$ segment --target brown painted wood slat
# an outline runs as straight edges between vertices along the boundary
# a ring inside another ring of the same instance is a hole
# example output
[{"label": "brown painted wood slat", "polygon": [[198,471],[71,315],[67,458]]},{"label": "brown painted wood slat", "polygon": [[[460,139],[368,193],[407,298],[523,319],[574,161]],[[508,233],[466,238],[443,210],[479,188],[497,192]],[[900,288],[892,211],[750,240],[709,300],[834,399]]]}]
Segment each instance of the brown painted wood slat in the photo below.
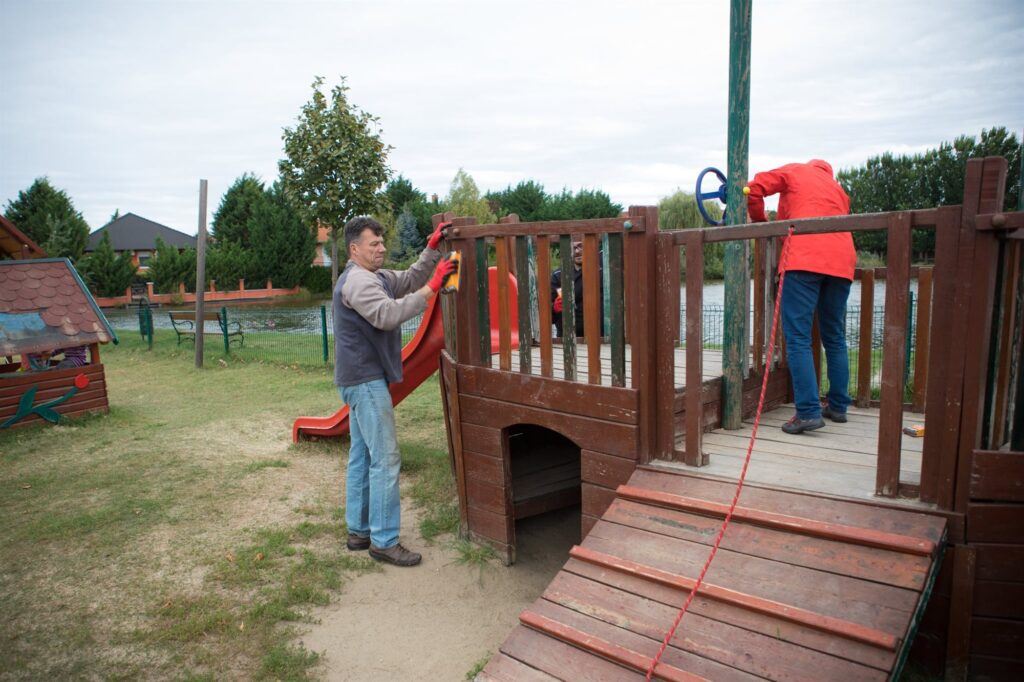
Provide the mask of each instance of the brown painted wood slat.
[{"label": "brown painted wood slat", "polygon": [[928,380],[925,402],[925,437],[923,445],[921,484],[921,502],[935,503],[937,499],[943,444],[941,438],[944,431],[942,424],[946,408],[945,401],[948,377],[947,370],[951,359],[949,354],[953,312],[956,283],[957,255],[961,206],[950,206],[941,208],[935,235],[936,239],[935,260],[933,276],[933,310],[931,325],[933,332],[929,332],[929,357]]},{"label": "brown painted wood slat", "polygon": [[511,235],[549,235],[554,236],[617,233],[624,230],[624,224],[629,220],[632,224],[631,230],[641,231],[645,229],[644,217],[631,217],[625,218],[609,218],[551,221],[520,222],[514,225],[501,224],[483,224],[461,229],[455,236],[471,238],[480,237],[497,237]]},{"label": "brown painted wood slat", "polygon": [[528,374],[532,371],[532,343],[533,335],[531,315],[530,290],[530,283],[529,236],[523,235],[514,238],[514,245],[517,279],[517,290],[519,357],[519,371]]},{"label": "brown painted wood slat", "polygon": [[[792,227],[795,235],[837,232],[853,232],[876,231],[887,229],[889,213],[871,213],[780,221],[722,227],[700,228],[703,233],[705,243],[711,243],[771,237],[785,237]],[[913,222],[921,228],[935,225],[938,209],[916,209],[908,212],[913,214]],[[684,233],[689,230],[676,230],[670,232],[679,244],[685,241]]]},{"label": "brown painted wood slat", "polygon": [[461,428],[461,419],[459,403],[459,390],[455,364],[452,358],[445,350],[441,352],[441,376],[442,398],[445,409],[445,415],[452,453],[453,472],[455,476],[459,500],[460,520],[460,530],[463,534],[468,531],[468,498],[466,483],[466,475]]},{"label": "brown painted wood slat", "polygon": [[902,433],[904,378],[906,350],[907,323],[912,224],[908,212],[891,213],[887,245],[888,276],[886,290],[881,399],[881,412],[879,420],[878,455],[876,482],[876,495],[895,497],[899,492],[899,479]]},{"label": "brown painted wood slat", "polygon": [[492,363],[491,359],[493,342],[491,336],[488,254],[489,249],[485,239],[479,238],[474,240],[474,244],[476,272],[476,325],[478,340],[478,346],[481,366],[490,367]]},{"label": "brown painted wood slat", "polygon": [[[827,616],[779,602],[747,594],[705,581],[701,587],[701,595],[759,613],[779,618],[824,631],[837,636],[858,641],[891,651],[895,650],[898,642],[897,638],[887,633],[852,622]],[[639,576],[646,579],[689,592],[696,586],[696,579],[671,573],[649,566],[579,546],[574,546],[569,553],[572,557],[611,569]]]},{"label": "brown painted wood slat", "polygon": [[[737,506],[733,514],[734,519],[774,528],[785,529],[815,537],[827,538],[860,545],[892,550],[922,556],[931,556],[936,548],[936,543],[930,540],[883,531],[839,524],[758,509]],[[728,510],[729,505],[626,485],[618,487],[617,493],[619,497],[672,508],[709,514],[724,517]]]},{"label": "brown painted wood slat", "polygon": [[[653,662],[653,658],[638,653],[609,641],[593,636],[527,609],[520,616],[520,622],[526,626],[601,657],[628,667],[644,674]],[[707,679],[659,662],[653,673],[658,677],[673,682],[698,682]]]},{"label": "brown painted wood slat", "polygon": [[927,376],[931,319],[931,308],[933,273],[933,267],[921,267],[918,274],[918,292],[916,326],[916,341],[914,347],[914,364],[912,409],[916,412],[923,412],[925,408],[927,385]]},{"label": "brown painted wood slat", "polygon": [[699,232],[694,232],[688,239],[685,245],[687,279],[686,296],[686,414],[684,460],[689,466],[702,466],[708,463],[709,457],[703,450],[703,410],[702,399],[703,377],[703,272],[704,263],[703,243]]},{"label": "brown painted wood slat", "polygon": [[560,284],[562,304],[562,338],[564,376],[567,381],[576,381],[576,316],[574,270],[574,265],[572,257],[572,238],[568,235],[561,235],[559,242],[561,269]]},{"label": "brown painted wood slat", "polygon": [[499,368],[503,371],[511,371],[511,330],[509,300],[509,265],[507,237],[497,237],[496,242],[497,266],[497,280],[499,343]]},{"label": "brown painted wood slat", "polygon": [[[656,317],[655,363],[656,368],[655,389],[659,398],[674,395],[675,385],[675,342],[679,328],[679,310],[676,300],[679,278],[679,248],[673,245],[671,235],[661,234],[657,236],[656,259],[655,313]],[[672,400],[659,399],[656,404],[658,410],[655,457],[667,460],[675,459],[675,431]]]},{"label": "brown painted wood slat", "polygon": [[952,591],[952,598],[947,636],[946,665],[946,680],[965,680],[967,677],[970,649],[976,555],[974,549],[966,545],[955,545],[954,550],[954,567]]},{"label": "brown painted wood slat", "polygon": [[463,362],[476,365],[482,364],[483,345],[480,341],[480,321],[478,313],[478,297],[480,293],[478,287],[470,285],[477,281],[477,258],[476,245],[473,240],[450,240],[452,250],[460,251],[461,257],[459,265],[461,286],[455,296],[456,314],[456,323],[458,332],[463,340],[458,346],[464,349]]},{"label": "brown painted wood slat", "polygon": [[565,670],[571,670],[580,680],[599,680],[606,681],[617,680],[636,681],[645,679],[643,675],[545,634],[519,624],[501,646],[500,652],[540,670],[561,680],[565,678]]},{"label": "brown painted wood slat", "polygon": [[481,682],[554,682],[559,679],[499,652],[488,663],[475,679]]},{"label": "brown painted wood slat", "polygon": [[994,393],[990,447],[1000,447],[1006,442],[1009,434],[1006,432],[1008,409],[1012,401],[1010,394],[1013,389],[1012,377],[1014,369],[1013,362],[1014,336],[1020,334],[1020,324],[1017,318],[1016,294],[1021,276],[1021,258],[1023,247],[1020,241],[1005,244],[1005,265],[1003,281],[1004,289],[1002,295],[1000,323],[1001,327],[998,344],[999,351],[996,367],[996,382]]},{"label": "brown painted wood slat", "polygon": [[994,500],[1006,502],[1024,502],[1024,453],[976,450],[972,454],[972,462],[970,488],[970,496],[972,500]]},{"label": "brown painted wood slat", "polygon": [[86,375],[91,381],[103,377],[103,364],[90,364],[79,368],[53,369],[42,372],[26,372],[3,377],[0,381],[0,396],[13,387],[38,384],[45,385],[49,382],[60,381],[73,382],[74,377],[81,373]]},{"label": "brown painted wood slat", "polygon": [[539,234],[536,238],[537,280],[537,289],[539,326],[538,333],[540,348],[541,374],[545,377],[552,377],[552,311],[550,247],[549,237]]},{"label": "brown painted wood slat", "polygon": [[874,271],[869,269],[864,271],[861,281],[861,302],[857,372],[857,395],[856,404],[860,407],[869,407],[871,400],[871,372],[873,325],[874,293]]},{"label": "brown painted wood slat", "polygon": [[[967,335],[963,385],[963,400],[959,430],[959,445],[956,455],[956,481],[954,495],[954,510],[965,511],[969,500],[971,454],[973,450],[989,446],[984,439],[984,414],[991,339],[992,318],[996,291],[996,276],[998,257],[998,238],[994,232],[977,232],[973,221],[966,227],[974,235],[975,243],[972,273],[971,298],[966,329],[976,331]],[[968,161],[982,164],[978,206],[978,213],[993,212],[1003,207],[1008,163],[1002,156]]]},{"label": "brown painted wood slat", "polygon": [[588,383],[601,384],[601,364],[600,352],[602,340],[601,325],[601,313],[603,302],[600,290],[600,260],[598,245],[599,235],[591,234],[583,236],[583,273],[584,335],[588,353]]},{"label": "brown painted wood slat", "polygon": [[608,234],[609,295],[610,309],[609,321],[611,385],[625,387],[625,302],[623,280],[624,261],[623,256],[623,234]]},{"label": "brown painted wood slat", "polygon": [[765,292],[766,288],[765,275],[766,239],[755,239],[753,253],[753,341],[752,346],[753,370],[760,374],[764,362],[765,342]]}]

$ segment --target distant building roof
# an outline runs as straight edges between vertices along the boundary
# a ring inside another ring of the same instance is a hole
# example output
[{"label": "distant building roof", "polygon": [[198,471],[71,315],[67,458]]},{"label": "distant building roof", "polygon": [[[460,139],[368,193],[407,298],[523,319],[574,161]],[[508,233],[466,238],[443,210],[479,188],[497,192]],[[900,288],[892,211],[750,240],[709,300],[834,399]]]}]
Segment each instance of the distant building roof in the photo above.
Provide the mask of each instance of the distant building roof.
[{"label": "distant building roof", "polygon": [[64,348],[116,341],[116,336],[72,265],[65,258],[44,258],[32,260],[12,260],[0,261],[0,355],[13,355],[51,351]]},{"label": "distant building roof", "polygon": [[6,218],[0,214],[0,258],[10,258],[14,259],[29,258],[41,258],[46,256],[45,251]]},{"label": "distant building roof", "polygon": [[156,246],[156,239],[159,238],[169,245],[182,249],[196,246],[197,238],[166,226],[130,213],[126,213],[103,227],[90,234],[85,248],[87,252],[95,250],[99,245],[105,233],[109,235],[112,248],[116,251],[154,250]]}]

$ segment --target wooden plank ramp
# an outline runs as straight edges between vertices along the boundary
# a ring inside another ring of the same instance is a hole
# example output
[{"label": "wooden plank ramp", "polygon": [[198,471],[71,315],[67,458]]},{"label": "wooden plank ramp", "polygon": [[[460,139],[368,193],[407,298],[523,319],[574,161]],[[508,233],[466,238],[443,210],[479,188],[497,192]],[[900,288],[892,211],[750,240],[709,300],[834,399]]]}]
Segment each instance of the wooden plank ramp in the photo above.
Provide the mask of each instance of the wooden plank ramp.
[{"label": "wooden plank ramp", "polygon": [[[758,487],[747,487],[706,579],[656,668],[655,680],[881,680],[897,678],[934,582],[947,536],[944,517],[909,510]],[[700,571],[734,494],[734,483],[646,465],[637,469],[582,543],[571,550],[569,559],[541,596],[521,614],[519,623],[477,679],[641,680]]]}]

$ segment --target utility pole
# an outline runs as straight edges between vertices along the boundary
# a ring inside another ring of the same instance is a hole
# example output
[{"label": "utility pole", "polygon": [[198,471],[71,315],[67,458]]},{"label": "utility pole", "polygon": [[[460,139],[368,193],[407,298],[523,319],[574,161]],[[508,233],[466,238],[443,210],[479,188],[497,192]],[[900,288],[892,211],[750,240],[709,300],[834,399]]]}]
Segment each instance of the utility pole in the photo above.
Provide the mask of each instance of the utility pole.
[{"label": "utility pole", "polygon": [[[743,224],[747,222],[746,198],[741,191],[748,179],[750,78],[751,48],[751,20],[752,0],[730,0],[730,52],[728,108],[728,152],[726,225]],[[742,424],[742,386],[749,362],[748,320],[750,308],[748,250],[748,241],[730,241],[725,244],[724,262],[725,278],[723,361],[723,428],[738,429]]]},{"label": "utility pole", "polygon": [[199,210],[197,244],[196,296],[195,303],[195,368],[203,368],[205,313],[204,297],[205,287],[205,263],[207,232],[206,224],[207,206],[207,180],[201,178],[200,183]]}]

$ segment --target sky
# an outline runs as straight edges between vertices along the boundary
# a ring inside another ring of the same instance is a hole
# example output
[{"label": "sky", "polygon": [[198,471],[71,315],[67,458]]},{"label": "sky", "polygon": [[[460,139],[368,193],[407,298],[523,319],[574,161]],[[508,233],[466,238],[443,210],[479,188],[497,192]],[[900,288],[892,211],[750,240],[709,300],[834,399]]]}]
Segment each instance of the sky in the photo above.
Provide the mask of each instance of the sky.
[{"label": "sky", "polygon": [[[284,127],[293,126],[318,74],[331,86],[346,78],[351,102],[378,117],[383,140],[393,147],[387,164],[423,191],[444,196],[459,167],[469,172],[483,192],[533,178],[550,191],[598,187],[624,206],[652,204],[679,188],[691,191],[701,168],[726,165],[729,38],[729,4],[726,0],[659,2],[433,0],[357,2],[64,2],[0,0],[0,94],[0,206],[42,175],[67,193],[95,231],[116,211],[131,212],[192,234],[197,232],[199,179],[210,181],[209,216],[236,177],[250,171],[269,183],[276,179]],[[913,153],[992,126],[1007,126],[1021,138],[1024,119],[1024,0],[800,2],[753,0],[750,132],[750,174],[790,162],[824,157],[837,169],[856,165],[881,152]]]}]

